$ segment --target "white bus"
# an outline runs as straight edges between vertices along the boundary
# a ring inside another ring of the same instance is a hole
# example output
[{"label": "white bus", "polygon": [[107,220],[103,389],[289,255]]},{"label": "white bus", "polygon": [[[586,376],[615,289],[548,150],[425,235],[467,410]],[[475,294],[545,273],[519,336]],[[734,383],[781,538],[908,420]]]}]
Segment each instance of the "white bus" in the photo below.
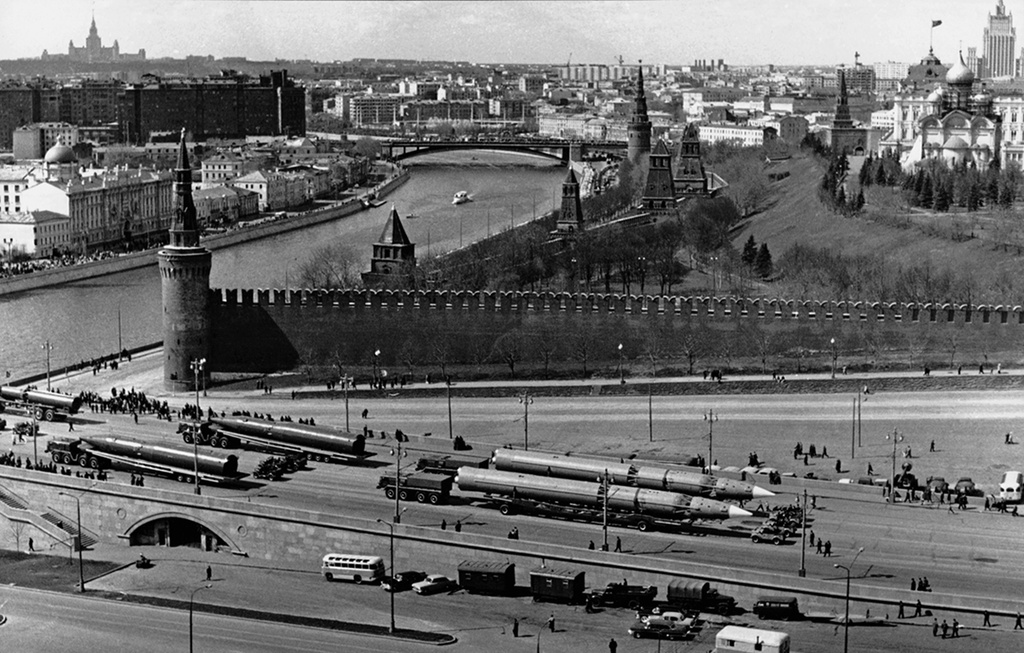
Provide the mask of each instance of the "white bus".
[{"label": "white bus", "polygon": [[716,637],[714,653],[731,653],[735,652],[750,653],[756,652],[765,653],[790,653],[790,636],[784,632],[733,626],[725,627],[717,633]]},{"label": "white bus", "polygon": [[329,553],[324,556],[322,562],[322,571],[327,581],[338,580],[348,580],[357,583],[375,583],[380,581],[384,575],[385,569],[382,557],[348,554],[339,554]]},{"label": "white bus", "polygon": [[1022,502],[1022,486],[1024,486],[1024,474],[1018,471],[1005,472],[999,485],[1000,489],[1000,500],[1007,502]]}]

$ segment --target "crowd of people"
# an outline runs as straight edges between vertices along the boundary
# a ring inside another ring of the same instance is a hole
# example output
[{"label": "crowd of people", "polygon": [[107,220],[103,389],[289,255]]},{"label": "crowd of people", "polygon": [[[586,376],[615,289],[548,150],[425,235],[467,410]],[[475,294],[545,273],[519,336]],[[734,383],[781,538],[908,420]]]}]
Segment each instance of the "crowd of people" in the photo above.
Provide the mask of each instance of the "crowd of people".
[{"label": "crowd of people", "polygon": [[104,481],[108,480],[107,474],[102,470],[92,470],[86,471],[76,470],[72,473],[73,469],[63,466],[59,466],[55,463],[51,462],[43,462],[33,465],[32,459],[27,456],[23,458],[14,454],[12,449],[9,452],[0,456],[0,465],[57,474],[65,476],[73,476],[94,480]]},{"label": "crowd of people", "polygon": [[28,274],[45,270],[67,267],[108,259],[117,256],[114,252],[105,250],[88,255],[67,255],[21,261],[6,261],[0,264],[0,278],[6,278]]}]

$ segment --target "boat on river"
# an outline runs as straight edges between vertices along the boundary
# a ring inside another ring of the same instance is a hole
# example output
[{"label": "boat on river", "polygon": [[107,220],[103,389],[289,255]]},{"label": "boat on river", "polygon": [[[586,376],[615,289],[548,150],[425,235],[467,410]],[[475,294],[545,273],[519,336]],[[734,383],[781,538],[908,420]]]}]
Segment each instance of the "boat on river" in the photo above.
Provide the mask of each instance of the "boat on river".
[{"label": "boat on river", "polygon": [[452,202],[453,206],[471,201],[471,199],[466,191],[459,191],[455,193]]}]

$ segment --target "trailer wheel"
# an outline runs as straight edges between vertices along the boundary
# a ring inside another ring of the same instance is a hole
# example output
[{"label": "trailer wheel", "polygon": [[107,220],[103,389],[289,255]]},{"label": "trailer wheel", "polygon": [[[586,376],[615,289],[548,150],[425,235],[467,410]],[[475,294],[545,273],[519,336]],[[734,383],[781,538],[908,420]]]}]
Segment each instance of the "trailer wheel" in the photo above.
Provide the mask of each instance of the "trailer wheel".
[{"label": "trailer wheel", "polygon": [[45,410],[44,417],[45,421],[54,421],[55,417],[55,414],[52,408],[50,408]]},{"label": "trailer wheel", "polygon": [[642,520],[637,523],[637,529],[642,532],[647,532],[650,528],[650,523],[644,520]]},{"label": "trailer wheel", "polygon": [[428,498],[430,504],[435,505],[439,503],[439,498],[437,494],[430,494]]},{"label": "trailer wheel", "polygon": [[43,420],[44,412],[42,408],[40,407],[36,407],[33,411],[34,415],[37,420]]},{"label": "trailer wheel", "polygon": [[513,514],[513,508],[510,504],[504,503],[499,506],[499,512],[503,515],[507,516]]},{"label": "trailer wheel", "polygon": [[95,457],[92,457],[89,461],[89,466],[93,469],[99,469],[100,467],[100,459]]},{"label": "trailer wheel", "polygon": [[79,457],[75,462],[82,467],[87,467],[89,458],[88,454],[82,453]]},{"label": "trailer wheel", "polygon": [[426,494],[423,492],[418,492],[416,496],[416,501],[420,503],[425,503],[426,501]]},{"label": "trailer wheel", "polygon": [[403,489],[399,491],[399,495],[400,499],[404,501],[408,500],[409,495],[407,491]]},{"label": "trailer wheel", "polygon": [[385,490],[385,494],[388,499],[394,499],[396,494],[394,488],[390,487],[389,487]]}]

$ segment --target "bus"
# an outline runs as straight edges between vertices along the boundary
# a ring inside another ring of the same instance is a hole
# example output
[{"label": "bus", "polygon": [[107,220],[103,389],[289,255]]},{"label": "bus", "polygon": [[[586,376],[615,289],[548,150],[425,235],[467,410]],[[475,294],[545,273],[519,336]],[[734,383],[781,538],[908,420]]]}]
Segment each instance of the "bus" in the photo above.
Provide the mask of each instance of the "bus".
[{"label": "bus", "polygon": [[1000,491],[1000,500],[1004,502],[1014,503],[1018,503],[1022,501],[1022,486],[1024,486],[1024,474],[1018,471],[1010,471],[1005,473],[999,485]]},{"label": "bus", "polygon": [[381,557],[350,554],[340,554],[330,553],[323,556],[321,569],[327,581],[340,580],[348,580],[358,584],[367,583],[377,583],[383,578],[385,571],[384,561]]},{"label": "bus", "polygon": [[714,653],[790,653],[790,636],[784,632],[750,628],[730,625],[725,627],[716,634]]}]

